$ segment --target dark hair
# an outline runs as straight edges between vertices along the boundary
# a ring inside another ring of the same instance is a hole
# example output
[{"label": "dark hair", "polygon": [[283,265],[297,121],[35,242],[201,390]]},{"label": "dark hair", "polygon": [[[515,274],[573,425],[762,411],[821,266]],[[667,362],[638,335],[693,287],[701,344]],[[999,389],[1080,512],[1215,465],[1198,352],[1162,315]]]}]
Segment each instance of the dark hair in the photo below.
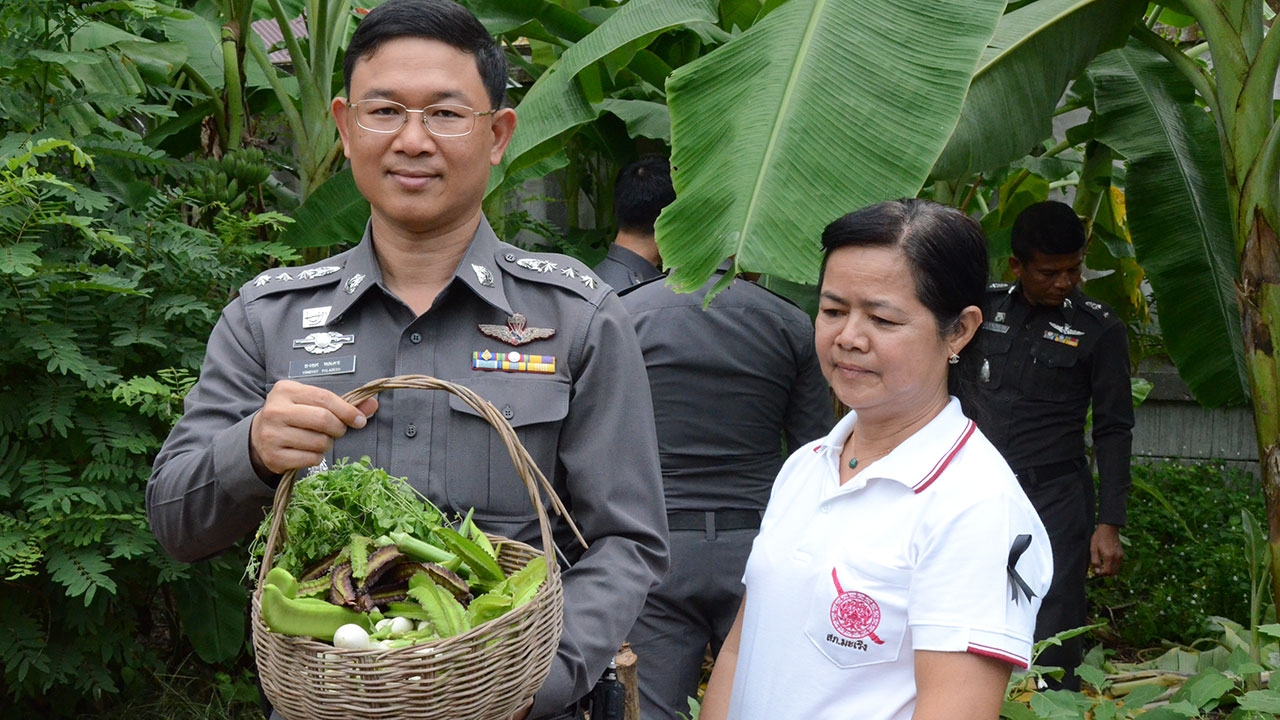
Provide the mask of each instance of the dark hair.
[{"label": "dark hair", "polygon": [[501,107],[504,100],[507,81],[507,60],[502,49],[475,16],[467,9],[451,0],[389,0],[371,11],[359,24],[347,48],[343,63],[344,86],[349,94],[352,75],[357,61],[370,57],[384,42],[405,37],[437,40],[474,56],[478,70],[493,109]]},{"label": "dark hair", "polygon": [[618,172],[614,186],[614,206],[618,229],[646,235],[654,235],[654,224],[662,209],[675,199],[668,158],[650,154],[626,166]]},{"label": "dark hair", "polygon": [[[916,296],[935,318],[941,336],[945,337],[958,329],[961,312],[972,305],[981,308],[987,282],[988,256],[984,233],[976,221],[956,208],[916,197],[878,203],[848,214],[829,224],[821,235],[824,255],[818,281],[821,288],[828,260],[836,250],[847,247],[883,247],[900,249],[914,279]],[[977,408],[971,408],[971,397],[977,394],[964,387],[976,380],[980,353],[973,339],[959,354],[962,360],[949,371],[949,391],[961,397],[967,414],[973,418]]]},{"label": "dark hair", "polygon": [[1025,263],[1031,261],[1035,252],[1047,255],[1064,255],[1077,253],[1085,247],[1086,235],[1084,227],[1076,213],[1069,205],[1056,201],[1044,201],[1029,206],[1018,215],[1012,228],[1011,247],[1014,256]]}]

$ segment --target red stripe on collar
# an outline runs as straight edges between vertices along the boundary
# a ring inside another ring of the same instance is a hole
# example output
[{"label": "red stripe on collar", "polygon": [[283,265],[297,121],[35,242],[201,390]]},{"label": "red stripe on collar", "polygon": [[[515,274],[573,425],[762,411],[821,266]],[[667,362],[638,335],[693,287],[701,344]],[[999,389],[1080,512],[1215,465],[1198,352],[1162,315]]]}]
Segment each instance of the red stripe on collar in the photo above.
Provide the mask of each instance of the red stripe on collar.
[{"label": "red stripe on collar", "polygon": [[914,493],[920,493],[932,484],[942,473],[972,435],[976,428],[975,423],[969,419],[963,432],[950,449],[938,462],[930,472],[918,483],[913,488]]}]

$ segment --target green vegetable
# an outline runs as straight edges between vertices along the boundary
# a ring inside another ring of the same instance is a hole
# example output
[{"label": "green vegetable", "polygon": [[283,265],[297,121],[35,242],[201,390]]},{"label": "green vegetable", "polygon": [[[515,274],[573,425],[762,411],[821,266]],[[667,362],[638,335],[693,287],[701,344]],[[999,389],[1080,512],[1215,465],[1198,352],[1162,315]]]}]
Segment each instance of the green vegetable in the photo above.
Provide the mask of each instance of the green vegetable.
[{"label": "green vegetable", "polygon": [[293,598],[297,596],[299,585],[298,581],[286,570],[276,566],[269,571],[264,581],[264,585],[273,585],[279,588],[286,598]]},{"label": "green vegetable", "polygon": [[[404,532],[417,537],[429,537],[432,531],[443,523],[443,514],[404,480],[392,477],[383,470],[372,466],[367,457],[358,462],[339,461],[328,470],[297,479],[293,487],[290,503],[285,512],[285,537],[289,539],[279,551],[272,565],[283,567],[296,577],[301,576],[307,564],[316,562],[351,542],[353,535],[374,538],[394,532]],[[256,576],[272,518],[269,513],[260,526],[251,550],[250,575]]]},{"label": "green vegetable", "polygon": [[505,579],[505,575],[493,556],[489,554],[475,543],[451,528],[443,526],[435,530],[436,537],[445,545],[446,549],[463,560],[464,565],[470,569],[472,574],[471,584],[489,588]]},{"label": "green vegetable", "polygon": [[458,556],[432,544],[403,532],[391,532],[389,536],[401,552],[413,559],[420,562],[432,562],[443,566],[453,571],[457,572],[462,563]]},{"label": "green vegetable", "polygon": [[474,542],[489,555],[496,560],[497,556],[497,552],[486,534],[475,525],[473,520],[474,508],[471,508],[466,515],[460,526],[460,533]]},{"label": "green vegetable", "polygon": [[450,637],[464,632],[470,628],[465,609],[448,591],[435,584],[427,574],[419,573],[410,580],[408,595],[421,605],[436,632],[442,637]]},{"label": "green vegetable", "polygon": [[263,621],[272,632],[293,636],[303,636],[331,642],[337,629],[347,624],[357,624],[369,631],[373,628],[367,615],[322,600],[307,598],[295,599],[287,597],[278,585],[264,583],[261,596],[261,616]]}]

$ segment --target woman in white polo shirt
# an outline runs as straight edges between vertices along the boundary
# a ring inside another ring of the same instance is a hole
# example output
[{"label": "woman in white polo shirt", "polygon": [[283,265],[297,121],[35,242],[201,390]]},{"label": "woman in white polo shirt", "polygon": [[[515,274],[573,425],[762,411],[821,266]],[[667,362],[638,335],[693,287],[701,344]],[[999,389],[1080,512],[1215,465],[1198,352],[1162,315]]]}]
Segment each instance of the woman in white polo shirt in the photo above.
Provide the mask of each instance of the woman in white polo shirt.
[{"label": "woman in white polo shirt", "polygon": [[881,203],[841,217],[826,228],[815,339],[823,370],[837,397],[852,410],[825,437],[796,450],[779,473],[744,575],[746,594],[736,622],[719,656],[702,708],[702,720],[804,718],[872,720],[995,720],[1012,667],[1029,665],[1036,610],[1051,578],[1051,549],[1042,525],[1005,462],[970,419],[961,380],[976,377],[964,350],[982,322],[980,306],[986,284],[987,252],[980,226],[956,209],[921,199]]}]

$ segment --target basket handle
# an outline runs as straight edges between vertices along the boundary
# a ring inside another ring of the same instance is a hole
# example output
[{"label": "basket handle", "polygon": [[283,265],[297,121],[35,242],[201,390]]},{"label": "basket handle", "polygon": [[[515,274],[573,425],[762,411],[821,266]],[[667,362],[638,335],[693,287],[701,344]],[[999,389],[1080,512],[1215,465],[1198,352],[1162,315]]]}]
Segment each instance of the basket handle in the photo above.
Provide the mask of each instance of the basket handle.
[{"label": "basket handle", "polygon": [[[587,547],[585,540],[552,486],[519,440],[512,426],[492,404],[467,387],[425,375],[403,375],[371,381],[343,395],[342,399],[354,405],[373,397],[386,390],[403,389],[443,390],[458,396],[491,424],[505,443],[517,471],[525,485],[537,514],[549,571],[556,566],[553,540],[549,520],[539,489],[546,492],[556,513],[563,517],[582,546]],[[298,473],[296,469],[285,472],[277,487],[273,501],[272,518],[259,571],[258,584],[262,585],[272,565],[276,547],[283,542],[285,514]]]}]

